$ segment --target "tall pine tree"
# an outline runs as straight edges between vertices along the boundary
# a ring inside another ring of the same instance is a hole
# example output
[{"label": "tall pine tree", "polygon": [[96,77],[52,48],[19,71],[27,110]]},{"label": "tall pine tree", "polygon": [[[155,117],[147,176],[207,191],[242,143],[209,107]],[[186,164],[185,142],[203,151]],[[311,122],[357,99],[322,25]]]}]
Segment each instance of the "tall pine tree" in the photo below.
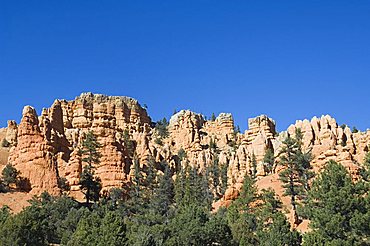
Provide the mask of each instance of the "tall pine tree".
[{"label": "tall pine tree", "polygon": [[80,176],[80,180],[79,181],[80,187],[84,194],[86,199],[86,205],[89,206],[91,200],[97,201],[99,199],[99,195],[101,188],[101,181],[98,177],[94,177],[94,165],[100,164],[100,159],[101,155],[98,150],[101,146],[98,141],[96,137],[92,131],[86,132],[86,134],[82,143],[82,148],[80,148],[78,153],[81,158],[82,162],[86,163]]},{"label": "tall pine tree", "polygon": [[303,151],[303,145],[302,143],[303,135],[300,129],[298,127],[295,132],[295,137],[288,136],[283,142],[282,148],[279,154],[280,158],[280,164],[283,165],[284,169],[283,171],[279,173],[280,180],[283,182],[283,186],[285,189],[284,195],[290,197],[291,209],[292,209],[294,225],[297,225],[302,221],[298,212],[298,207],[303,204],[306,200],[307,193],[309,189],[309,184],[310,180],[313,176],[312,168],[310,164],[312,157],[310,151],[306,152]]},{"label": "tall pine tree", "polygon": [[308,194],[308,202],[306,208],[312,231],[305,235],[304,245],[369,245],[370,225],[369,201],[368,190],[363,189],[362,182],[354,183],[348,171],[341,165],[333,161],[329,161],[323,171],[314,181],[311,189]]}]

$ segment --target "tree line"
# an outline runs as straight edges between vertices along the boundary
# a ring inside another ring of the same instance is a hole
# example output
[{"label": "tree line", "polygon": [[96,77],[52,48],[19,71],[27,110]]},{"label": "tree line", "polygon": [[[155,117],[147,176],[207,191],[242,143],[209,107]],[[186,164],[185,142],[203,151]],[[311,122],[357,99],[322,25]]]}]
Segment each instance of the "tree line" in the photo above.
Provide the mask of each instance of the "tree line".
[{"label": "tree line", "polygon": [[[86,135],[79,153],[85,165],[80,178],[80,185],[86,200],[82,203],[66,195],[55,197],[45,193],[30,200],[31,205],[17,214],[11,214],[7,206],[0,209],[0,245],[48,245],[52,244],[69,245],[370,245],[370,153],[366,155],[358,180],[354,181],[346,169],[342,165],[330,160],[321,172],[314,178],[310,164],[312,157],[310,153],[302,150],[302,133],[298,130],[294,137],[290,136],[284,140],[282,149],[278,155],[279,163],[283,168],[279,175],[284,187],[286,196],[290,197],[290,203],[294,216],[293,224],[298,225],[302,219],[310,219],[310,231],[304,234],[299,233],[288,221],[281,202],[272,189],[257,191],[255,173],[247,174],[238,197],[228,208],[212,209],[212,203],[220,197],[225,190],[224,170],[217,160],[217,146],[212,146],[213,164],[202,173],[187,161],[185,150],[179,151],[180,159],[185,163],[175,170],[164,161],[160,163],[162,171],[159,175],[154,160],[149,160],[143,169],[138,160],[133,153],[133,177],[130,187],[116,188],[101,196],[101,182],[94,174],[94,170],[100,159],[99,144],[94,134],[90,132]],[[268,165],[272,173],[276,158],[268,152],[266,160],[274,161]],[[17,171],[8,167],[6,177],[13,177],[18,175]],[[3,170],[3,184],[11,184],[15,179],[5,179]]]}]

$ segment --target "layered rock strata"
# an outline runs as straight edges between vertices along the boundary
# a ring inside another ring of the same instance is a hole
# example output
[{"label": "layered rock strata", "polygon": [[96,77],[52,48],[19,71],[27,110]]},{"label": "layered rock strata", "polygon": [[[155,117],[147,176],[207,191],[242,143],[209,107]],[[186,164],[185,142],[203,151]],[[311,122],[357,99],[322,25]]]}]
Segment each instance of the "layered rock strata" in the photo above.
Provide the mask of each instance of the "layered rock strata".
[{"label": "layered rock strata", "polygon": [[[55,194],[59,194],[58,179],[65,178],[70,186],[72,196],[81,197],[78,181],[84,164],[78,154],[84,135],[89,131],[93,131],[101,145],[100,151],[102,155],[100,163],[95,166],[95,174],[101,178],[104,191],[114,187],[120,187],[129,182],[133,174],[133,155],[138,159],[142,169],[150,161],[154,160],[159,170],[161,161],[167,161],[175,171],[186,164],[196,167],[201,172],[217,158],[219,165],[228,165],[228,188],[221,200],[226,203],[236,197],[246,174],[251,174],[253,159],[257,164],[257,176],[266,176],[263,160],[265,153],[269,149],[278,155],[282,142],[286,136],[295,134],[296,129],[300,128],[303,134],[303,146],[306,151],[311,151],[314,157],[312,163],[317,171],[329,160],[333,159],[344,164],[355,177],[370,142],[370,131],[354,133],[346,126],[339,126],[334,119],[329,116],[315,117],[311,120],[298,121],[285,132],[277,133],[275,122],[267,116],[263,115],[248,120],[248,129],[243,133],[235,132],[234,122],[231,114],[222,113],[213,121],[205,120],[204,116],[188,110],[182,110],[171,117],[168,128],[169,136],[158,141],[158,134],[145,109],[133,98],[105,96],[99,94],[83,93],[73,101],[56,100],[51,107],[42,111],[41,115],[37,116],[36,112],[30,105],[24,108],[22,120],[18,126],[14,121],[10,121],[2,136],[10,143],[8,162],[14,165],[28,182],[32,193],[37,194],[45,190]],[[181,161],[178,155],[183,149],[187,157]],[[134,146],[128,146],[127,137]]]}]

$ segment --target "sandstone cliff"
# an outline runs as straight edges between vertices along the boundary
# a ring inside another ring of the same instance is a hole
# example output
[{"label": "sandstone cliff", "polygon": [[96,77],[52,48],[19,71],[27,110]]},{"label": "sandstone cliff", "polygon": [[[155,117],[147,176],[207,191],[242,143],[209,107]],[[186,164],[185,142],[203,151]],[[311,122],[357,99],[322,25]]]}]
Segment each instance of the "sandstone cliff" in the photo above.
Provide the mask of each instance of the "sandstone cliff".
[{"label": "sandstone cliff", "polygon": [[[19,126],[13,121],[8,121],[8,127],[0,131],[0,140],[6,138],[11,148],[2,148],[2,152],[9,152],[8,162],[14,165],[29,183],[31,194],[38,194],[45,190],[59,195],[58,179],[62,177],[66,178],[71,188],[70,195],[81,198],[78,182],[83,164],[77,153],[84,135],[88,131],[93,131],[102,146],[100,151],[102,155],[100,164],[96,166],[96,173],[102,180],[103,190],[108,190],[113,187],[119,187],[130,182],[132,174],[132,151],[127,144],[127,133],[134,146],[134,152],[143,168],[149,160],[155,160],[157,164],[164,160],[170,164],[174,171],[187,163],[202,171],[217,158],[219,165],[227,166],[228,187],[224,196],[220,198],[219,204],[227,204],[236,197],[246,174],[251,173],[253,158],[257,165],[257,175],[262,178],[265,174],[263,158],[268,148],[277,155],[284,138],[288,135],[295,135],[295,128],[301,128],[303,135],[303,145],[306,150],[311,150],[314,156],[313,165],[318,171],[329,158],[339,161],[349,169],[355,177],[370,142],[370,131],[353,133],[345,126],[341,127],[329,116],[315,117],[311,120],[298,121],[289,127],[286,132],[276,133],[275,121],[264,115],[248,119],[248,129],[243,133],[236,132],[231,114],[222,113],[214,121],[206,120],[202,115],[186,110],[181,111],[171,117],[168,128],[169,136],[157,142],[158,135],[147,113],[136,100],[126,97],[117,97],[85,93],[70,101],[56,100],[50,108],[44,109],[39,117],[31,106],[26,106],[23,111],[23,116]],[[181,149],[186,152],[186,160],[180,160],[178,154]]]}]

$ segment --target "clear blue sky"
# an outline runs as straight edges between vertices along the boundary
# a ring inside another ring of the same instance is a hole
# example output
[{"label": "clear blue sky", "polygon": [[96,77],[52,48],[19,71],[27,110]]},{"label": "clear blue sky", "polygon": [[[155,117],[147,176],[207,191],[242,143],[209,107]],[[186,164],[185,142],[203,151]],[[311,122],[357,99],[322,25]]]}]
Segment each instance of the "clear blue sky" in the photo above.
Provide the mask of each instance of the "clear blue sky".
[{"label": "clear blue sky", "polygon": [[141,104],[147,104],[153,120],[170,116],[175,109],[188,109],[208,115],[212,113],[231,112],[242,129],[247,128],[247,119],[264,113],[276,120],[279,130],[284,130],[297,119],[310,118],[315,115],[329,114],[335,117],[340,124],[345,123],[363,130],[370,126],[370,0],[347,1],[245,1],[190,0],[184,1],[167,0],[161,1],[80,1],[74,0],[56,1],[48,0],[4,1],[0,3],[0,126],[5,126],[8,119],[20,120],[23,105],[33,105],[39,113],[43,107],[49,107],[56,98],[72,99],[81,93],[87,91],[112,95],[126,95],[138,99]]}]

